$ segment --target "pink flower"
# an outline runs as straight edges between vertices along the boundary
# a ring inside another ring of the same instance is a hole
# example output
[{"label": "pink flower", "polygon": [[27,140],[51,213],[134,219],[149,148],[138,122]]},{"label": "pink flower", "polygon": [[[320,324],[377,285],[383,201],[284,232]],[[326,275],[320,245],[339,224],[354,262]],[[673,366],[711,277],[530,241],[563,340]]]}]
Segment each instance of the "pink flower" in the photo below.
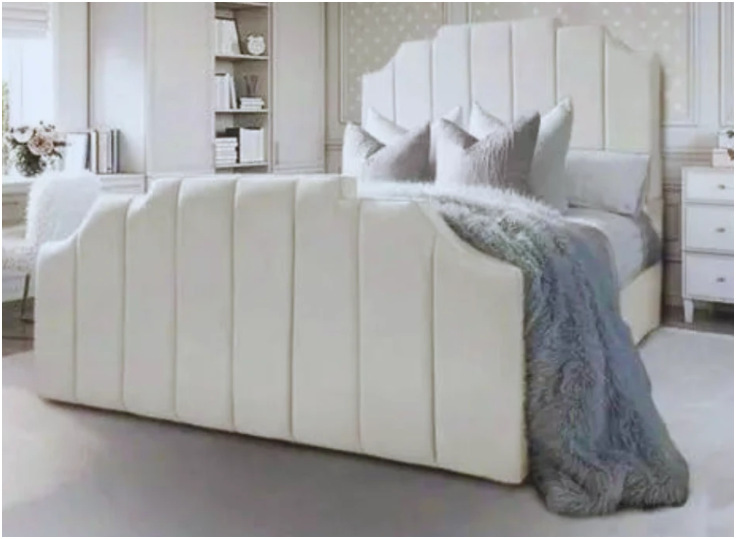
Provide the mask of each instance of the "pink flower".
[{"label": "pink flower", "polygon": [[40,156],[50,156],[54,151],[54,143],[53,138],[46,133],[39,132],[37,131],[28,142],[27,146],[29,151],[35,155]]}]

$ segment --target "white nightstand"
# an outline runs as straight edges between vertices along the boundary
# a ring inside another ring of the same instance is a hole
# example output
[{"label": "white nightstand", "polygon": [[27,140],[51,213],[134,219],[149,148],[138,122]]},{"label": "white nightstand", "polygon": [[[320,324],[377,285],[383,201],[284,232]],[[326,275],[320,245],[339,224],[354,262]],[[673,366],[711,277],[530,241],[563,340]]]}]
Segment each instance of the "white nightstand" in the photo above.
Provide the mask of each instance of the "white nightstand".
[{"label": "white nightstand", "polygon": [[694,300],[728,303],[734,303],[734,169],[701,167],[684,167],[682,171],[682,235],[682,289],[685,321],[689,323],[693,320]]}]

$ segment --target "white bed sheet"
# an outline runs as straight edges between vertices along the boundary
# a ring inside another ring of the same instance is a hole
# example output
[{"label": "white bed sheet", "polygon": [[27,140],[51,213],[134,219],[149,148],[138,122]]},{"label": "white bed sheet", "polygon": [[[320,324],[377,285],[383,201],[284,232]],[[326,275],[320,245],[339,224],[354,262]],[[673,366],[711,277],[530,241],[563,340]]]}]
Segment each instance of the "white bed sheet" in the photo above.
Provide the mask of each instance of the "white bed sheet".
[{"label": "white bed sheet", "polygon": [[618,278],[619,288],[623,288],[644,270],[659,259],[659,243],[656,238],[650,223],[645,215],[638,219],[601,210],[581,208],[570,208],[565,215],[566,220],[593,227],[598,230],[608,238],[611,249],[615,268]]}]

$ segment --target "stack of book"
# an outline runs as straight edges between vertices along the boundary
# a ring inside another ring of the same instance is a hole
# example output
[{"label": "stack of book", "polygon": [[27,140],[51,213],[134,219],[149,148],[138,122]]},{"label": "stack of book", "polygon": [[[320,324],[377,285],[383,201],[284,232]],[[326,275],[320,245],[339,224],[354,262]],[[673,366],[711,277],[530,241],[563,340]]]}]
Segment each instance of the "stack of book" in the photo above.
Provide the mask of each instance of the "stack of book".
[{"label": "stack of book", "polygon": [[263,128],[253,129],[255,128],[228,128],[225,133],[228,137],[232,137],[238,141],[238,155],[240,163],[259,163],[265,161],[265,132]]},{"label": "stack of book", "polygon": [[240,97],[240,110],[252,111],[254,112],[263,110],[265,103],[262,97]]},{"label": "stack of book", "polygon": [[120,160],[119,155],[120,131],[117,129],[90,130],[89,143],[89,170],[94,173],[101,174],[114,174],[120,172]]},{"label": "stack of book", "polygon": [[230,136],[217,136],[215,143],[215,161],[216,167],[224,167],[236,164],[238,161],[238,138]]},{"label": "stack of book", "polygon": [[219,73],[215,75],[214,82],[214,106],[215,110],[228,110],[236,108],[237,98],[233,76],[228,73]]}]

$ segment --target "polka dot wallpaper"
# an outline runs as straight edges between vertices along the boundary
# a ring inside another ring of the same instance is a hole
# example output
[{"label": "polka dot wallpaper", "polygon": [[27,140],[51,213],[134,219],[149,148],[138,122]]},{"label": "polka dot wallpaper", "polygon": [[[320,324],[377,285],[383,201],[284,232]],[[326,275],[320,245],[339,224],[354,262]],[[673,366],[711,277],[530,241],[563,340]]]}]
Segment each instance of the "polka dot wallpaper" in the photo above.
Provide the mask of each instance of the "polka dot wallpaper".
[{"label": "polka dot wallpaper", "polygon": [[691,18],[689,4],[683,3],[622,2],[618,3],[538,3],[525,2],[521,3],[470,3],[470,21],[509,20],[530,17],[556,17],[563,25],[598,24],[606,26],[610,33],[634,49],[658,53],[664,74],[664,113],[666,122],[686,121],[689,113],[689,90],[688,85],[690,64],[689,53],[690,44],[689,27]]},{"label": "polka dot wallpaper", "polygon": [[342,85],[343,95],[341,116],[344,121],[360,121],[361,109],[360,103],[361,87],[361,76],[365,73],[379,69],[392,57],[401,43],[405,41],[431,38],[444,23],[444,12],[443,3],[438,2],[424,3],[402,2],[393,3],[359,2],[359,3],[342,3],[342,42],[341,47],[343,56],[342,69]]},{"label": "polka dot wallpaper", "polygon": [[[690,113],[690,45],[691,3],[543,3],[521,2],[517,3],[468,3],[469,21],[509,20],[532,17],[555,17],[563,24],[603,24],[615,36],[634,49],[656,52],[662,63],[664,75],[664,120],[668,123],[686,122]],[[343,95],[341,116],[343,120],[360,121],[360,75],[380,68],[392,57],[400,43],[407,40],[431,38],[445,21],[443,3],[342,3],[342,83]]]}]

